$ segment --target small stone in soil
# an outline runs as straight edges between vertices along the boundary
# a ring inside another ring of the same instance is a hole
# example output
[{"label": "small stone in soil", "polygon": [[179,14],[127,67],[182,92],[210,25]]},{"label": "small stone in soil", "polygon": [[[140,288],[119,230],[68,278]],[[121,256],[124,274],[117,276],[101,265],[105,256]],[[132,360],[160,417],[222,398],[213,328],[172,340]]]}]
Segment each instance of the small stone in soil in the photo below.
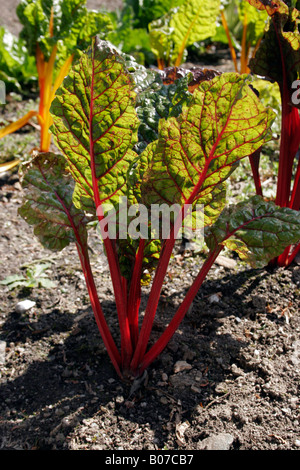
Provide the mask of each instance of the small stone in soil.
[{"label": "small stone in soil", "polygon": [[174,366],[174,372],[177,373],[186,370],[188,370],[192,369],[192,366],[188,363],[185,361],[177,361]]},{"label": "small stone in soil", "polygon": [[35,306],[36,302],[32,301],[28,299],[21,301],[15,306],[15,311],[20,314],[22,314],[29,310],[30,309],[34,306]]},{"label": "small stone in soil", "polygon": [[210,436],[199,443],[199,450],[203,449],[204,450],[229,450],[231,445],[232,444],[234,439],[232,435],[228,433],[221,433],[219,434]]},{"label": "small stone in soil", "polygon": [[6,343],[5,341],[0,340],[0,364],[4,364],[5,362]]}]

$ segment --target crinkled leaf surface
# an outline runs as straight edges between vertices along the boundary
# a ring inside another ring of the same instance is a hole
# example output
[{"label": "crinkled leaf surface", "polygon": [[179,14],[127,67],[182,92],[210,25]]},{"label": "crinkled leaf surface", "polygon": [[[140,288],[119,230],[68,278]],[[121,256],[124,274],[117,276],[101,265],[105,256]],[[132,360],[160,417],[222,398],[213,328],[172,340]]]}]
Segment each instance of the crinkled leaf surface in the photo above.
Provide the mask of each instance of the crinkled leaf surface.
[{"label": "crinkled leaf surface", "polygon": [[139,138],[138,144],[134,147],[138,154],[150,143],[158,138],[158,128],[160,119],[166,119],[169,117],[176,117],[181,114],[183,105],[187,105],[191,99],[191,95],[203,80],[210,80],[221,73],[214,70],[197,67],[186,69],[175,67],[170,67],[166,68],[162,71],[147,70],[141,67],[135,69],[133,76],[136,86],[137,93],[136,108],[140,123],[138,134]]},{"label": "crinkled leaf surface", "polygon": [[213,250],[219,245],[223,245],[239,254],[240,258],[246,261],[254,267],[263,267],[271,260],[282,253],[287,246],[298,243],[300,239],[300,212],[291,209],[278,207],[271,201],[265,201],[261,196],[255,196],[248,201],[244,201],[234,206],[229,207],[224,210],[214,225],[207,229],[206,238],[206,242],[209,248]]},{"label": "crinkled leaf surface", "polygon": [[275,114],[271,110],[265,108],[247,84],[247,76],[230,73],[216,77],[211,81],[205,81],[201,83],[198,89],[194,91],[192,102],[183,108],[182,114],[178,118],[173,117],[160,121],[158,140],[149,145],[141,155],[140,161],[135,168],[138,173],[142,167],[141,184],[138,188],[142,202],[147,205],[155,203],[180,204],[192,204],[198,201],[205,205],[210,204],[220,198],[220,209],[223,208],[221,194],[224,189],[224,181],[230,175],[240,159],[251,154],[266,141],[271,140],[270,127]]},{"label": "crinkled leaf surface", "polygon": [[181,112],[183,104],[188,103],[191,97],[188,87],[189,77],[187,76],[178,80],[174,83],[169,85],[164,85],[162,80],[159,74],[155,74],[151,83],[142,90],[140,92],[137,97],[136,106],[137,114],[140,120],[139,135],[139,140],[135,149],[139,154],[150,143],[157,139],[159,122],[162,118],[166,119],[170,116],[178,116]]},{"label": "crinkled leaf surface", "polygon": [[82,55],[79,62],[74,66],[58,91],[51,107],[53,122],[52,130],[56,143],[62,151],[68,162],[68,166],[76,183],[73,200],[76,206],[94,212],[96,208],[92,177],[93,172],[97,181],[100,202],[119,203],[119,197],[127,193],[126,172],[133,159],[136,155],[132,148],[137,141],[137,130],[139,123],[135,109],[135,101],[134,84],[132,78],[124,65],[124,60],[110,44],[96,39],[88,52]]},{"label": "crinkled leaf surface", "polygon": [[30,225],[34,225],[34,233],[45,247],[54,251],[59,251],[72,242],[80,241],[82,245],[86,245],[86,224],[87,220],[85,214],[74,206],[72,199],[74,187],[73,179],[67,171],[65,159],[60,155],[49,153],[42,153],[35,157],[24,173],[22,180],[22,184],[24,189],[24,203],[19,209],[19,213],[26,221]]}]

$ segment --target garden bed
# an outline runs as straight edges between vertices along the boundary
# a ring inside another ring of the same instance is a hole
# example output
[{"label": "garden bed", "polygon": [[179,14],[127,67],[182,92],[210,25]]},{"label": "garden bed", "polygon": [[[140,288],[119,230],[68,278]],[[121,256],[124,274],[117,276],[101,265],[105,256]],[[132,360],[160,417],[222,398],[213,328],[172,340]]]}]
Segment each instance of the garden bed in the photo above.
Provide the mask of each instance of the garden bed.
[{"label": "garden bed", "polygon": [[[300,347],[299,308],[300,266],[295,263],[287,269],[251,270],[235,259],[220,259],[215,265],[194,302],[193,307],[165,351],[149,370],[147,380],[134,392],[130,384],[122,383],[111,365],[96,326],[74,247],[55,255],[43,249],[32,235],[32,230],[16,213],[23,197],[17,174],[4,175],[1,180],[0,212],[2,229],[0,237],[1,265],[1,278],[23,272],[21,266],[35,262],[51,261],[49,277],[58,284],[56,288],[31,290],[19,288],[9,292],[1,285],[1,323],[0,338],[2,350],[0,401],[0,449],[129,450],[179,449],[186,450],[220,447],[226,449],[252,450],[299,449],[299,363]],[[171,263],[168,279],[165,283],[154,332],[159,335],[202,262],[201,253],[178,251]],[[92,267],[98,275],[99,292],[114,335],[117,331],[115,308],[104,257],[98,256],[92,252]],[[26,313],[16,313],[16,304],[25,299],[29,299],[36,304]]]},{"label": "garden bed", "polygon": [[[12,290],[0,284],[0,450],[214,450],[300,450],[299,411],[300,327],[299,319],[300,261],[298,256],[288,268],[251,269],[233,255],[220,256],[213,266],[180,327],[164,351],[151,365],[144,376],[136,382],[121,381],[111,363],[96,325],[75,247],[71,246],[56,254],[44,249],[33,235],[32,228],[17,214],[23,197],[17,169],[0,175],[0,216],[2,229],[0,235],[0,281],[11,275],[26,275],[26,270],[49,263],[44,279],[55,284],[31,288],[18,285]],[[151,338],[152,342],[160,336],[183,298],[205,259],[201,250],[183,250],[177,245],[163,288]],[[117,315],[107,263],[96,232],[91,232],[91,263],[107,321],[116,342],[119,347]],[[37,125],[27,126],[0,141],[1,162],[23,157],[40,141]],[[248,162],[231,182],[229,197],[240,200],[254,189]],[[2,117],[12,121],[37,104],[34,99],[24,102],[20,99],[8,102]],[[222,71],[233,70],[228,49],[213,65]],[[14,34],[19,32],[12,3],[4,22]],[[272,185],[275,172],[266,167],[264,185]],[[20,305],[25,300],[32,302],[30,310],[21,311]],[[148,288],[144,288],[142,299],[142,312],[146,301]],[[275,148],[271,148],[270,164],[274,164]],[[88,7],[98,6],[99,2],[89,1]],[[121,2],[108,2],[112,9]]]}]

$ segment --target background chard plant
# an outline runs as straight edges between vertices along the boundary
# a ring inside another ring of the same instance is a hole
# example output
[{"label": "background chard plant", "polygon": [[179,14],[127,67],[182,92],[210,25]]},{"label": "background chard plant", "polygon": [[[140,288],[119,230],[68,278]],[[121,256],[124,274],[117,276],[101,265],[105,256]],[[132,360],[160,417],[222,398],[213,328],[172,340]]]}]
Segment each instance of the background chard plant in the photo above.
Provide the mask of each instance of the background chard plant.
[{"label": "background chard plant", "polygon": [[83,50],[87,48],[92,37],[96,34],[107,34],[112,28],[111,20],[107,14],[88,10],[85,6],[87,0],[61,0],[57,1],[51,0],[21,0],[17,8],[16,12],[23,27],[19,39],[27,50],[29,58],[33,58],[37,69],[39,92],[39,109],[30,111],[20,119],[0,129],[0,138],[16,131],[28,123],[35,116],[40,126],[40,141],[39,150],[48,151],[50,147],[51,136],[49,129],[52,123],[50,112],[50,106],[56,91],[61,84],[63,79],[67,74],[72,61],[77,55],[79,50]]},{"label": "background chard plant", "polygon": [[[61,153],[40,152],[23,169],[24,203],[18,212],[34,228],[34,232],[44,246],[52,250],[60,250],[73,241],[76,245],[97,324],[112,363],[120,377],[137,377],[145,371],[165,347],[179,326],[214,262],[224,248],[236,251],[242,259],[254,266],[264,266],[288,246],[300,241],[300,212],[287,207],[279,207],[257,195],[234,206],[226,206],[226,181],[238,165],[241,159],[249,156],[272,138],[271,130],[274,114],[271,109],[265,108],[249,85],[249,76],[229,72],[210,79],[204,76],[191,94],[189,90],[189,75],[166,86],[158,73],[140,66],[131,58],[119,52],[109,43],[95,38],[92,45],[73,66],[56,93],[51,109],[53,124],[51,128],[55,142]],[[187,204],[192,207],[194,216],[199,204],[204,210],[204,234],[208,255],[176,313],[159,338],[153,343],[151,336],[154,319],[159,313],[160,294]],[[108,201],[115,209],[120,219],[119,204],[120,197],[126,198],[128,209],[135,208],[128,217],[128,222],[134,220],[143,206],[151,212],[155,204],[179,205],[180,211],[174,216],[167,238],[158,235],[153,239],[151,223],[144,232],[140,226],[140,237],[134,237],[128,232],[124,238],[110,236],[106,223]],[[97,222],[100,227],[115,297],[120,338],[113,338],[103,312],[89,258],[88,245],[88,232]],[[150,290],[143,317],[139,309],[144,283],[149,283]]]},{"label": "background chard plant", "polygon": [[[259,10],[267,12],[269,19],[269,24],[254,57],[249,61],[249,68],[253,73],[278,84],[281,98],[281,128],[279,162],[279,166],[277,178],[277,189],[275,203],[281,207],[287,207],[300,211],[300,162],[299,157],[300,135],[299,99],[297,90],[300,76],[300,2],[296,0],[288,1],[275,0],[271,1],[247,0],[249,4],[255,7]],[[291,264],[300,249],[300,243],[288,247],[271,263],[280,266],[287,266]],[[258,192],[262,195],[259,167],[259,153],[253,162],[253,174]]]},{"label": "background chard plant", "polygon": [[0,78],[5,84],[7,93],[14,91],[20,92],[22,89],[26,93],[29,88],[36,86],[37,78],[37,72],[34,58],[28,54],[24,41],[19,37],[17,37],[9,32],[4,26],[0,26]]},{"label": "background chard plant", "polygon": [[157,59],[158,67],[162,69],[167,66],[180,66],[185,56],[187,47],[197,41],[201,41],[213,36],[216,31],[216,23],[220,8],[220,0],[211,0],[209,3],[204,0],[187,0],[179,2],[173,2],[172,8],[162,16],[148,24],[151,49]]},{"label": "background chard plant", "polygon": [[[216,34],[212,40],[214,41],[228,44],[234,66],[236,72],[249,74],[250,70],[248,66],[249,58],[254,56],[264,33],[268,18],[268,13],[264,10],[260,10],[251,4],[244,0],[233,0],[227,1],[225,0],[221,6],[220,17],[221,15],[221,24],[218,26]],[[240,52],[240,62],[238,65],[238,60],[236,50]]]}]

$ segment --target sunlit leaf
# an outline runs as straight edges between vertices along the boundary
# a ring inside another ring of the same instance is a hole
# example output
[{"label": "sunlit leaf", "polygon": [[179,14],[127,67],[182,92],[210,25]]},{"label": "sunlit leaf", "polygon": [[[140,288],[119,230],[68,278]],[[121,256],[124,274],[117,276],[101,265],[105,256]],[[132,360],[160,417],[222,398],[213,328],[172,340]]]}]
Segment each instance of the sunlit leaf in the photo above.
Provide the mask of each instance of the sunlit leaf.
[{"label": "sunlit leaf", "polygon": [[247,262],[254,267],[262,267],[267,265],[269,261],[282,253],[285,248],[289,245],[300,241],[300,212],[287,208],[281,208],[277,206],[271,201],[265,201],[261,196],[254,196],[252,199],[244,201],[234,206],[230,206],[224,210],[215,224],[207,230],[206,237],[206,242],[209,248],[213,250],[219,245],[225,246],[229,249],[237,252],[241,259]]},{"label": "sunlit leaf", "polygon": [[220,0],[212,0],[208,2],[204,0],[186,0],[179,8],[174,15],[171,15],[170,26],[173,30],[172,38],[174,43],[173,57],[176,61],[175,65],[179,66],[181,62],[183,54],[185,48],[197,41],[201,41],[213,36],[216,31],[216,22],[219,12],[220,4]]},{"label": "sunlit leaf", "polygon": [[67,172],[65,159],[60,155],[49,153],[43,153],[36,156],[23,173],[22,182],[24,190],[24,200],[23,204],[19,209],[19,213],[26,221],[30,225],[34,226],[34,233],[40,241],[43,246],[54,251],[59,251],[72,242],[79,241],[76,237],[76,232],[83,244],[86,244],[86,226],[87,220],[84,213],[80,210],[76,209],[72,201],[74,185],[71,175]]},{"label": "sunlit leaf", "polygon": [[132,148],[137,141],[137,130],[139,123],[134,106],[135,102],[134,84],[132,78],[126,68],[122,57],[109,43],[96,39],[86,54],[82,54],[80,61],[74,66],[58,91],[51,107],[53,122],[52,130],[56,143],[67,159],[69,168],[76,183],[73,200],[76,206],[94,212],[96,208],[95,196],[93,186],[93,171],[97,181],[100,203],[118,201],[119,197],[126,193],[126,172],[131,162],[136,155]]},{"label": "sunlit leaf", "polygon": [[[202,82],[198,89],[194,91],[191,103],[183,108],[182,114],[178,118],[172,117],[167,120],[161,120],[159,126],[159,136],[158,140],[149,145],[141,155],[136,171],[143,171],[140,190],[142,200],[146,205],[165,202],[170,205],[175,203],[182,204],[199,202],[204,205],[212,203],[217,195],[224,190],[224,182],[235,168],[241,158],[248,156],[261,146],[263,142],[271,139],[270,128],[274,115],[273,111],[265,108],[251,89],[247,84],[247,76],[229,73],[216,77],[212,80]],[[224,207],[220,200],[220,209]]]}]

